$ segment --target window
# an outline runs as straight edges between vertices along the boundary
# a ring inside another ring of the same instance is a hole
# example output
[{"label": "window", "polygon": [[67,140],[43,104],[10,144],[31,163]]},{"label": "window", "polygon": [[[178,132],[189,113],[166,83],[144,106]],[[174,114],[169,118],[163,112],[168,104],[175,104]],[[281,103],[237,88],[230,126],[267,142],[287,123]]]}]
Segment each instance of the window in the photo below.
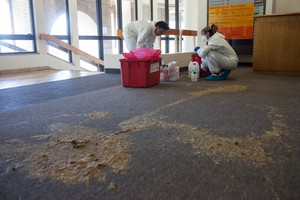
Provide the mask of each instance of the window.
[{"label": "window", "polygon": [[35,39],[35,35],[33,26],[32,9],[32,1],[28,0],[0,0],[0,53],[17,53],[36,52]]},{"label": "window", "polygon": [[[99,40],[98,17],[99,15],[97,14],[98,10],[96,0],[79,0],[81,1],[77,1],[77,8],[78,26],[79,44],[79,48],[83,51],[97,58],[99,58],[99,51],[100,49]],[[81,58],[80,62],[80,66],[90,71],[98,71],[98,66],[96,66],[96,64],[84,59],[85,58]]]},{"label": "window", "polygon": [[135,0],[125,0],[121,1],[122,3],[122,14],[123,12],[122,18],[122,22],[123,26],[124,26],[129,23],[136,20],[135,5],[136,7],[135,2]]},{"label": "window", "polygon": [[142,1],[138,1],[142,3],[142,8],[143,16],[142,20],[148,21],[148,20],[152,21],[151,8],[151,4],[150,6],[151,1],[149,0],[144,0]]},{"label": "window", "polygon": [[[117,33],[118,26],[117,19],[117,4],[116,0],[102,0],[102,22],[103,36],[115,36]],[[118,48],[118,41],[109,37],[104,37],[103,40],[103,46],[104,54],[115,54],[119,53]]]},{"label": "window", "polygon": [[[57,0],[55,1],[43,0],[44,14],[44,25],[45,31],[46,33],[54,36],[69,44],[70,44],[69,24],[68,21],[67,5],[65,0]],[[48,53],[57,57],[64,60],[71,62],[71,53],[66,50],[62,48],[57,46],[51,42],[47,42],[48,46]]]},{"label": "window", "polygon": [[[183,9],[182,0],[158,0],[158,20],[161,20],[166,21],[171,29],[179,29],[181,28],[181,24],[183,17]],[[178,42],[179,37],[177,36],[172,36],[173,35],[169,36],[161,37],[161,48],[162,52],[169,53],[171,53],[178,52],[179,48],[179,40]]]}]

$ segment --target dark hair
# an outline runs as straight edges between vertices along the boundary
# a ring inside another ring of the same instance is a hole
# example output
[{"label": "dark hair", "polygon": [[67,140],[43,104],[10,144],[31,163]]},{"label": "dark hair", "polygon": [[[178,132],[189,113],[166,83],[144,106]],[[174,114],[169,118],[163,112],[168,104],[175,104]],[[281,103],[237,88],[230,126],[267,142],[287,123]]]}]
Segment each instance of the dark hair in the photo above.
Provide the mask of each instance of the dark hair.
[{"label": "dark hair", "polygon": [[218,28],[217,27],[215,24],[210,25],[212,26],[208,26],[201,30],[201,34],[204,35],[208,32],[209,32],[209,35],[212,36],[216,33]]},{"label": "dark hair", "polygon": [[169,30],[169,27],[167,23],[163,21],[160,21],[156,23],[155,26],[161,28],[165,30]]}]

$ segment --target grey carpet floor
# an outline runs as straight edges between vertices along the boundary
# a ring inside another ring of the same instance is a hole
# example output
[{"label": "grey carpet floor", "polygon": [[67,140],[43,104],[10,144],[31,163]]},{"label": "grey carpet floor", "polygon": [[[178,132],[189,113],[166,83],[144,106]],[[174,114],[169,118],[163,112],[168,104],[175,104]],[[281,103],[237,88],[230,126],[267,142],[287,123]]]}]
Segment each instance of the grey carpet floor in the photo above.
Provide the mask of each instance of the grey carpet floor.
[{"label": "grey carpet floor", "polygon": [[229,75],[228,80],[217,82],[209,82],[201,79],[196,83],[192,82],[183,74],[178,82],[164,82],[149,88],[126,88],[121,86],[120,75],[105,74],[9,89],[0,90],[0,199],[300,199],[300,169],[300,76],[265,75],[253,73],[251,67],[240,67]]}]

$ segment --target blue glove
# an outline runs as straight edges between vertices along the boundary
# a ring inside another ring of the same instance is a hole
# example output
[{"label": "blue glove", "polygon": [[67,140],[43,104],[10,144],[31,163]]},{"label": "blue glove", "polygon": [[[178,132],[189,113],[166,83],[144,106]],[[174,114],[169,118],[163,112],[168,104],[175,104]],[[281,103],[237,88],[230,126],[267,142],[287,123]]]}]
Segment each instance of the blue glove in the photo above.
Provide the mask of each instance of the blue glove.
[{"label": "blue glove", "polygon": [[201,48],[198,46],[194,48],[195,53],[196,52]]}]

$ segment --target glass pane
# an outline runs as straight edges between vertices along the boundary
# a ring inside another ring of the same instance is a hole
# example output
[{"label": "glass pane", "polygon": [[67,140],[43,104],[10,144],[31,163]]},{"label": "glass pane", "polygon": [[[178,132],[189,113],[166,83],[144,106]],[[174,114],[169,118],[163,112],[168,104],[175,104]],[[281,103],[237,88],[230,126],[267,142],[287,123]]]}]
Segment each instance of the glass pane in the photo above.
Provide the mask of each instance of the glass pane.
[{"label": "glass pane", "polygon": [[143,11],[143,19],[141,19],[146,21],[151,20],[151,13],[150,0],[144,0],[142,1],[143,7],[142,5]]},{"label": "glass pane", "polygon": [[166,47],[165,49],[166,44],[166,40],[161,40],[161,51],[162,53],[166,53]]},{"label": "glass pane", "polygon": [[[44,14],[44,19],[45,31],[47,34],[56,35],[67,35],[67,27],[66,8],[66,4],[65,0],[54,0],[56,1],[43,0]],[[69,58],[69,52],[62,48],[58,47],[54,44],[46,46],[48,47],[48,53],[66,61],[70,61]],[[69,42],[65,40],[64,42],[68,43]]]},{"label": "glass pane", "polygon": [[80,50],[84,51],[89,54],[93,55],[93,56],[98,58],[99,56],[99,45],[98,40],[79,40],[79,46]]},{"label": "glass pane", "polygon": [[98,69],[97,65],[96,65],[93,63],[89,63],[88,59],[87,61],[81,59],[80,62],[80,67],[85,69],[89,71],[98,71]]},{"label": "glass pane", "polygon": [[34,41],[28,40],[0,40],[0,53],[8,53],[25,52],[30,52],[34,51],[33,42]]},{"label": "glass pane", "polygon": [[97,16],[98,16],[96,12],[96,0],[79,0],[77,1],[78,15],[78,34],[81,35],[86,35],[84,36],[91,35],[96,36],[98,35],[97,22]]},{"label": "glass pane", "polygon": [[118,41],[116,40],[104,40],[104,54],[116,54],[120,53],[118,51]]},{"label": "glass pane", "polygon": [[123,52],[128,52],[128,50],[126,46],[125,40],[123,40]]},{"label": "glass pane", "polygon": [[116,36],[117,34],[117,8],[116,1],[114,0],[102,0],[102,17],[103,31],[103,35],[106,36]]},{"label": "glass pane", "polygon": [[184,9],[182,0],[179,0],[179,29],[182,29],[183,25],[183,24],[184,20],[183,22],[184,16]]},{"label": "glass pane", "polygon": [[175,11],[175,0],[169,0],[169,26],[171,29],[175,29],[176,28],[176,24]]},{"label": "glass pane", "polygon": [[175,49],[175,41],[173,37],[173,40],[169,40],[169,53],[175,53],[176,52]]},{"label": "glass pane", "polygon": [[45,33],[53,35],[67,35],[67,26],[66,11],[66,7],[65,0],[54,0],[56,1],[43,0],[44,13],[44,17]]},{"label": "glass pane", "polygon": [[[57,57],[66,61],[69,61],[69,55],[68,50],[67,50],[63,48],[58,47],[54,44],[50,44],[52,45],[47,45],[48,51],[48,53],[56,57]],[[68,42],[64,40],[63,40],[62,41],[66,43]]]},{"label": "glass pane", "polygon": [[30,14],[30,9],[29,0],[9,0],[11,1],[4,0],[0,0],[0,34],[33,34],[32,30],[32,26]]},{"label": "glass pane", "polygon": [[165,1],[163,0],[159,0],[157,3],[157,16],[158,14],[157,18],[158,20],[156,21],[165,21]]},{"label": "glass pane", "polygon": [[[99,45],[98,40],[79,40],[79,46],[80,50],[81,50],[89,54],[95,56],[93,57],[99,58]],[[80,66],[90,71],[97,71],[98,68],[97,68],[96,64],[92,63],[89,63],[83,60],[80,61]]]},{"label": "glass pane", "polygon": [[135,15],[135,0],[125,0],[121,1],[122,3],[122,14],[123,12],[122,19],[123,27],[132,21],[135,21],[136,20]]}]

